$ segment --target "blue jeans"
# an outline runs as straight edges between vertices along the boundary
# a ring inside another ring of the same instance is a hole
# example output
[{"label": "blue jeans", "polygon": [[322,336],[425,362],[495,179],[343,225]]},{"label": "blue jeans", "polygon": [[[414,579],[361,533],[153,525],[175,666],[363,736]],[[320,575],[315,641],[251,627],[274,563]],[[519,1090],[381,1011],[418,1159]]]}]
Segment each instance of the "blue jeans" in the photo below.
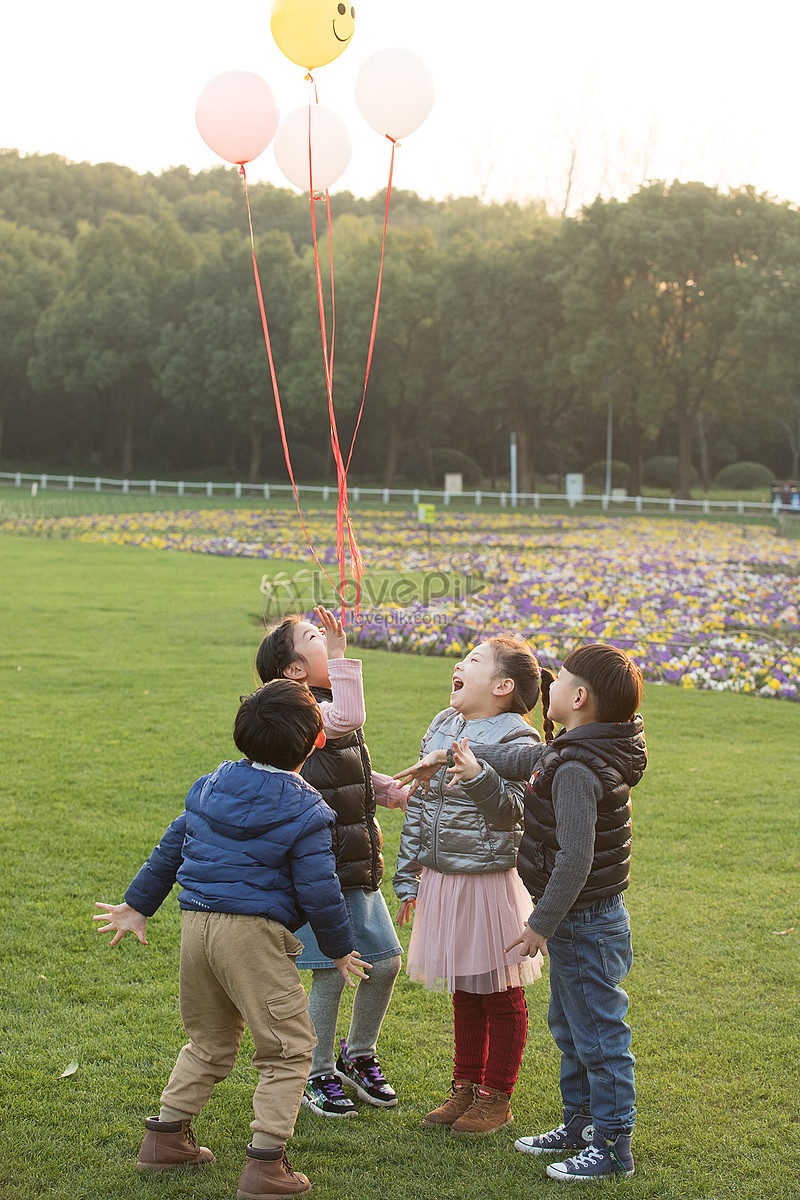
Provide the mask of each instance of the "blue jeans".
[{"label": "blue jeans", "polygon": [[634,1057],[630,1050],[631,1030],[625,1019],[628,1007],[628,994],[619,986],[632,967],[630,920],[621,894],[597,901],[591,907],[568,914],[548,941],[551,993],[548,1017],[549,1028],[561,1054],[560,1084],[566,1119],[578,1113],[591,1115],[595,1129],[610,1138],[632,1131],[635,1118]]}]

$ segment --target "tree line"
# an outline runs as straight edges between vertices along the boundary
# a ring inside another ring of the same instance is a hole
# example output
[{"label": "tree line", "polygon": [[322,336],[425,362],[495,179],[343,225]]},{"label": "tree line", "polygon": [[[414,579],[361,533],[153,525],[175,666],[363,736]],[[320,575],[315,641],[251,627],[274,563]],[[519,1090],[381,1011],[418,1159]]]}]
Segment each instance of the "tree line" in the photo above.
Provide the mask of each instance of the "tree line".
[{"label": "tree line", "polygon": [[[777,476],[797,477],[800,443],[800,213],[747,187],[724,193],[700,183],[655,182],[623,201],[598,199],[574,218],[552,217],[542,204],[485,204],[474,197],[429,201],[399,190],[392,194],[380,309],[369,385],[352,461],[352,477],[397,486],[408,482],[441,486],[444,471],[462,471],[468,486],[500,486],[508,471],[509,435],[517,435],[520,488],[533,491],[539,479],[602,466],[609,422],[613,431],[614,482],[640,492],[650,464],[669,462],[674,493],[686,496],[693,481],[708,487],[720,468],[741,460],[762,462]],[[0,152],[0,464],[66,473],[283,479],[285,471],[255,290],[243,185],[236,169],[222,167],[194,175],[184,167],[141,177],[126,167]],[[258,183],[249,188],[258,262],[292,461],[299,479],[333,480],[310,200],[286,190]],[[361,404],[381,251],[385,195],[363,200],[344,192],[331,197],[335,305],[331,305],[329,227],[324,203],[315,204],[318,251],[328,333],[334,345],[333,392],[341,445],[347,457]]]}]

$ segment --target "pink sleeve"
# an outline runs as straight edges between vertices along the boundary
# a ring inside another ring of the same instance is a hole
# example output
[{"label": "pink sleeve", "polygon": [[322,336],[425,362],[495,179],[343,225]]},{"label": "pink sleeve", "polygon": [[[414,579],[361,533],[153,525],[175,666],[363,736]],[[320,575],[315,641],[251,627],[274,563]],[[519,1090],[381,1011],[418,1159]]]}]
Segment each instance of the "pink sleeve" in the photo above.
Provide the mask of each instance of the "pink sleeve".
[{"label": "pink sleeve", "polygon": [[322,713],[324,730],[327,736],[337,737],[361,727],[364,723],[366,716],[363,692],[362,665],[360,659],[331,659],[328,665],[333,701],[321,701],[320,706]]},{"label": "pink sleeve", "polygon": [[410,787],[401,785],[391,777],[373,770],[372,779],[375,798],[377,804],[390,809],[395,808],[404,808],[409,795],[411,791]]}]

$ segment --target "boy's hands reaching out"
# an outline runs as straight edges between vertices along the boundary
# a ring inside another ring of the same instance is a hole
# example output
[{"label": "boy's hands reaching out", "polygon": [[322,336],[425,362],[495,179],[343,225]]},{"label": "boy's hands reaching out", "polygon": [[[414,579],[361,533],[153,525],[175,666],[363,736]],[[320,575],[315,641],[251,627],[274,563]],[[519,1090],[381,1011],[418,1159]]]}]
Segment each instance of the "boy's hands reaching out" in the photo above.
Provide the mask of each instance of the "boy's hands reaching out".
[{"label": "boy's hands reaching out", "polygon": [[[413,790],[421,786],[426,794],[429,790],[431,781],[440,769],[447,761],[447,752],[443,750],[433,750],[423,757],[416,763],[395,774],[393,778],[402,784],[410,785]],[[468,738],[464,737],[461,742],[453,741],[452,752],[454,766],[447,768],[448,788],[457,782],[471,780],[481,774],[483,768],[468,746]]]},{"label": "boy's hands reaching out", "polygon": [[469,781],[480,775],[483,769],[479,761],[469,748],[468,738],[464,737],[461,742],[454,741],[452,750],[454,766],[448,769],[449,780],[448,787],[460,781]]},{"label": "boy's hands reaching out", "polygon": [[116,931],[110,943],[111,947],[117,945],[128,932],[134,933],[142,945],[148,944],[145,936],[147,917],[125,903],[114,905],[102,902],[95,902],[95,906],[107,910],[103,913],[92,916],[94,921],[108,920],[108,924],[97,928],[97,932]]},{"label": "boy's hands reaching out", "polygon": [[395,774],[393,778],[403,785],[410,785],[413,790],[422,785],[424,793],[429,792],[430,782],[446,761],[446,752],[442,750],[435,750],[420,759],[414,764]]}]

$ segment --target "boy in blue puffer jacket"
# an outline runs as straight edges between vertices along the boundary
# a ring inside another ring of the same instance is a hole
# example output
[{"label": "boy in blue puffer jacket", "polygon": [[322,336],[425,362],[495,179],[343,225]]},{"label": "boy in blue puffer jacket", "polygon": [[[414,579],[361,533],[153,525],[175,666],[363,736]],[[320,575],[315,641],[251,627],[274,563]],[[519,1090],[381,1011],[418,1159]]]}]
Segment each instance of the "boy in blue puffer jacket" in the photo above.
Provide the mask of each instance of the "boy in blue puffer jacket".
[{"label": "boy in blue puffer jacket", "polygon": [[239,1200],[306,1193],[311,1187],[306,1176],[292,1170],[284,1152],[301,1104],[316,1038],[294,958],[303,948],[292,932],[308,921],[325,950],[349,984],[351,975],[366,977],[353,937],[332,854],[333,811],[297,773],[308,755],[325,740],[319,706],[305,685],[283,679],[266,684],[241,702],[234,726],[234,741],[246,758],[224,763],[192,785],[185,806],[126,891],[123,905],[96,904],[106,911],[94,920],[109,920],[99,931],[115,931],[112,946],[132,931],[145,946],[146,922],[166,897],[176,879],[181,885],[180,1011],[188,1042],[181,1051],[162,1096],[159,1118],[148,1118],[137,1169],[154,1172],[215,1161],[211,1151],[196,1144],[189,1122],[204,1107],[215,1083],[231,1074],[245,1024],[251,1030],[259,1079],[253,1100],[255,1119],[237,1194]]}]

